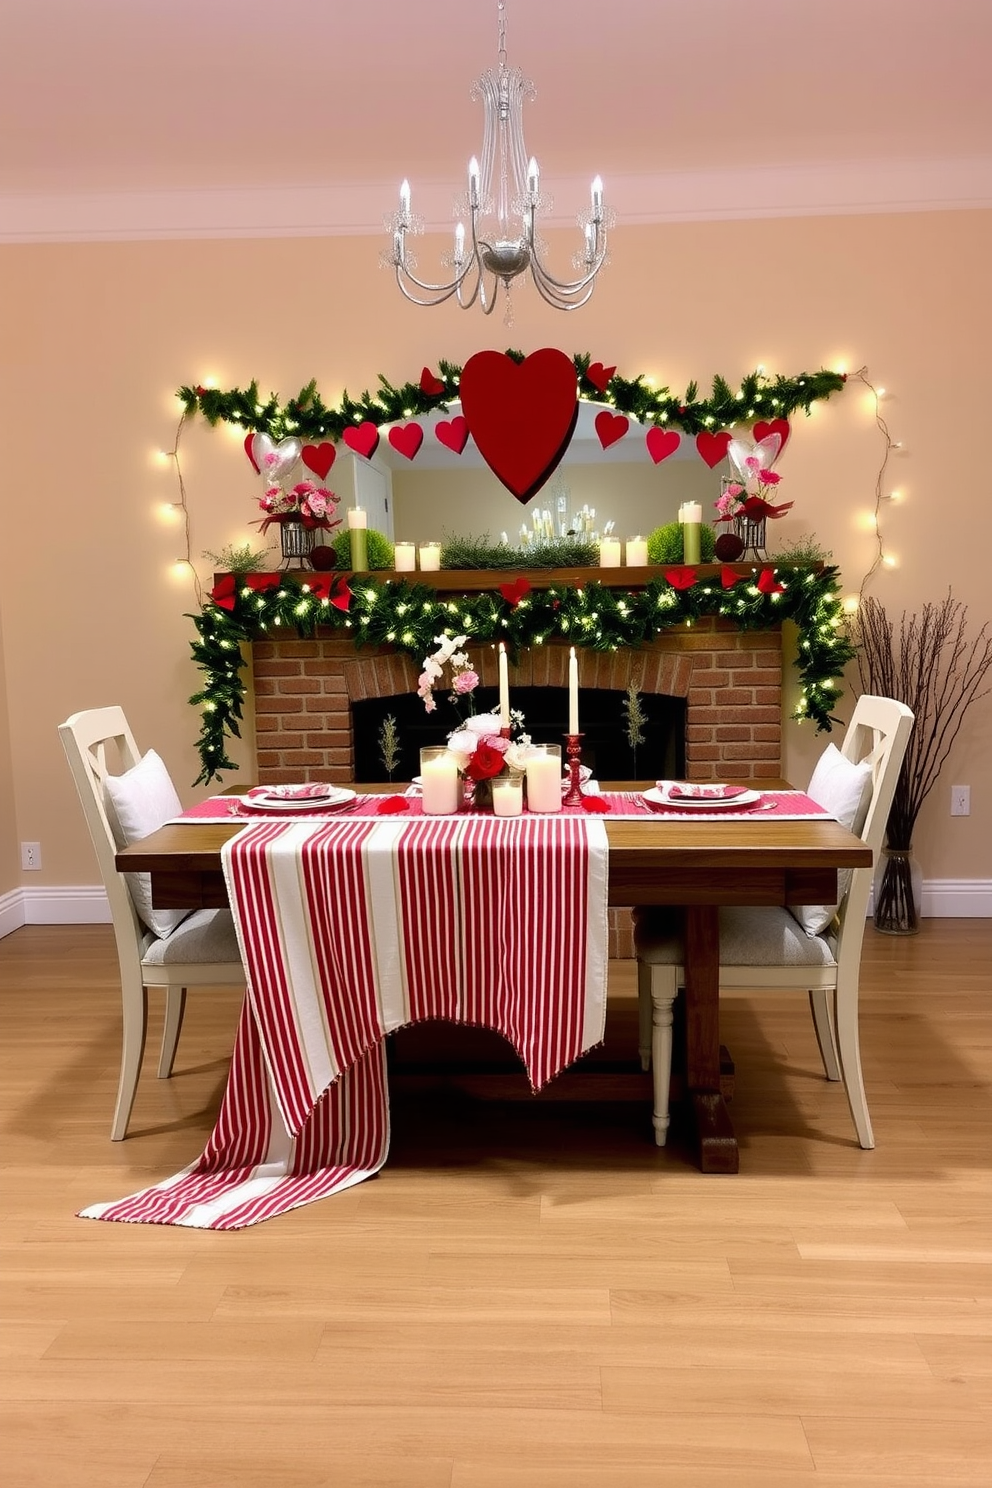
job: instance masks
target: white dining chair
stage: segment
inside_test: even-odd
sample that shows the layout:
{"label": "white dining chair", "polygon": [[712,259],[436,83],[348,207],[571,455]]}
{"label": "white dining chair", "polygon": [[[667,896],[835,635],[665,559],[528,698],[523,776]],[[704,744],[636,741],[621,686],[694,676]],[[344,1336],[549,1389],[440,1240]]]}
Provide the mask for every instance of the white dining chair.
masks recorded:
{"label": "white dining chair", "polygon": [[[796,907],[724,907],[719,910],[720,992],[756,990],[807,994],[826,1079],[843,1082],[861,1148],[873,1148],[874,1140],[862,1075],[859,1030],[859,987],[861,954],[873,869],[866,867],[840,872],[838,904]],[[892,699],[867,695],[858,699],[840,750],[829,744],[811,779],[807,793],[862,838],[877,862],[890,808],[914,720],[911,709]],[[684,982],[684,956],[677,911],[647,909],[635,915],[634,943],[637,956],[641,1062],[653,1070],[654,1127],[656,1144],[664,1146],[668,1132],[673,1003]]]}
{"label": "white dining chair", "polygon": [[118,873],[115,864],[115,851],[156,829],[182,808],[162,762],[152,750],[141,757],[122,709],[113,706],[74,713],[58,729],[80,798],[110,906],[120,970],[123,1021],[121,1068],[110,1137],[117,1142],[125,1137],[137,1089],[146,1038],[148,988],[164,989],[165,1006],[158,1078],[171,1076],[189,987],[244,986],[244,973],[232,917],[227,909],[157,910],[152,904],[148,875]]}

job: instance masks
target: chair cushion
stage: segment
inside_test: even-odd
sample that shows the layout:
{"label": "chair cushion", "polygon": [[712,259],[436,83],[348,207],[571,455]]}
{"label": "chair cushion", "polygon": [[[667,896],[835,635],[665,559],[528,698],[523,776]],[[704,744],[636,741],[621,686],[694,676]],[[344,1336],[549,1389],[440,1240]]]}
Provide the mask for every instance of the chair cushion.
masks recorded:
{"label": "chair cushion", "polygon": [[[723,907],[719,912],[721,966],[732,966],[831,966],[836,962],[827,939],[803,933],[788,910],[777,906],[765,907]],[[641,911],[635,925],[635,948],[639,959],[651,964],[684,964],[684,951],[680,934],[672,934],[673,920],[670,912]]]}
{"label": "chair cushion", "polygon": [[[104,782],[107,813],[118,847],[127,846],[145,837],[181,812],[182,806],[164,763],[154,750],[149,750],[131,769],[118,776],[108,776]],[[189,910],[155,909],[152,903],[150,874],[126,873],[125,877],[136,911],[143,924],[157,936],[169,937],[189,914]]]}
{"label": "chair cushion", "polygon": [[[868,759],[857,764],[849,760],[831,742],[826,747],[815,768],[807,790],[809,797],[830,813],[840,824],[858,834],[862,831],[870,804],[872,789],[872,766]],[[853,869],[841,869],[838,874],[838,901],[832,904],[809,905],[792,908],[790,912],[809,936],[819,935],[831,922],[850,887]]]}
{"label": "chair cushion", "polygon": [[201,909],[190,913],[168,937],[162,938],[147,934],[142,945],[142,962],[148,965],[241,963],[241,956],[232,915],[227,909]]}

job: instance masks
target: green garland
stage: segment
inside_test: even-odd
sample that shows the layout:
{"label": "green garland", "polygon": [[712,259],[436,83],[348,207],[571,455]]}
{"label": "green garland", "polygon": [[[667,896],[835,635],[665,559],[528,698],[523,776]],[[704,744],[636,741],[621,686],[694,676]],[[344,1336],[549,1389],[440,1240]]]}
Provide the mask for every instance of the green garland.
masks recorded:
{"label": "green garland", "polygon": [[[441,360],[436,374],[428,373],[427,382],[440,384],[439,390],[427,390],[417,382],[395,387],[380,373],[377,393],[364,392],[355,400],[345,392],[337,408],[327,406],[320,397],[314,379],[283,405],[272,392],[264,400],[254,379],[247,389],[223,391],[198,385],[181,387],[177,394],[188,417],[200,411],[211,425],[222,422],[242,427],[247,432],[263,432],[278,441],[290,434],[306,440],[323,439],[340,440],[345,428],[368,421],[380,426],[442,410],[459,397],[460,366]],[[677,427],[691,435],[764,419],[787,418],[799,409],[808,414],[812,404],[843,389],[845,374],[824,370],[788,378],[756,371],[745,376],[736,392],[722,376],[714,375],[710,397],[700,399],[696,381],[679,396],[666,387],[654,388],[642,374],[630,381],[614,373],[604,388],[589,379],[590,355],[575,353],[573,360],[579,380],[579,396],[586,400],[606,403],[641,423]],[[510,349],[506,354],[519,362],[524,354]]]}
{"label": "green garland", "polygon": [[336,607],[341,593],[322,599],[309,590],[308,577],[317,584],[319,575],[237,576],[223,604],[210,600],[193,619],[198,635],[191,652],[206,681],[189,700],[202,711],[199,785],[220,777],[220,771],[238,768],[225,752],[228,735],[239,736],[244,697],[242,644],[288,632],[311,639],[319,627],[345,629],[357,646],[393,646],[419,662],[433,649],[438,634],[465,635],[471,645],[504,640],[513,658],[524,648],[556,640],[599,651],[636,648],[662,632],[707,616],[722,616],[744,631],[770,629],[789,618],[799,629],[797,666],[804,691],[795,717],[812,719],[818,732],[829,730],[840,691],[837,680],[856,652],[845,629],[837,567],[810,568],[766,565],[782,588],[780,593],[763,593],[752,575],[724,590],[719,575],[698,577],[692,587],[680,588],[659,577],[637,592],[608,588],[593,578],[581,588],[564,585],[532,590],[513,604],[499,589],[470,596],[443,596],[421,583],[352,576],[349,609]]}

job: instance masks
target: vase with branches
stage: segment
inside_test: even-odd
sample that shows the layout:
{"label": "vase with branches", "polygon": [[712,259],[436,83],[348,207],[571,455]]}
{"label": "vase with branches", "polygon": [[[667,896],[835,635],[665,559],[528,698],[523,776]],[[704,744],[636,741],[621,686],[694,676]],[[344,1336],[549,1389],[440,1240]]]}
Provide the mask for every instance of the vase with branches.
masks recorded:
{"label": "vase with branches", "polygon": [[970,643],[967,636],[967,608],[949,593],[943,601],[926,603],[917,615],[903,613],[897,627],[880,602],[870,597],[862,600],[857,619],[858,665],[862,692],[899,699],[913,710],[915,721],[888,818],[885,866],[875,898],[874,921],[877,930],[893,934],[916,932],[919,928],[919,910],[913,890],[912,838],[916,820],[946,761],[971,705],[991,689],[982,686],[992,669],[992,638],[987,621]]}

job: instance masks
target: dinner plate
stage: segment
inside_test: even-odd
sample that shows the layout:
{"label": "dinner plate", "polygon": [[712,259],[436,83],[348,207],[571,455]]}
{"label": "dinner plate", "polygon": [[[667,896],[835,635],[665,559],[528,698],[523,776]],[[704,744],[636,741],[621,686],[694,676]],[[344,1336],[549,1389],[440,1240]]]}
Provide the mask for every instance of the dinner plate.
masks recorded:
{"label": "dinner plate", "polygon": [[296,814],[334,811],[346,809],[353,805],[357,799],[357,793],[353,790],[328,786],[319,793],[304,797],[291,797],[281,793],[279,787],[274,787],[270,790],[259,789],[243,798],[243,805],[246,809],[270,814],[274,812]]}
{"label": "dinner plate", "polygon": [[666,789],[652,788],[642,793],[642,799],[653,809],[661,808],[699,810],[730,810],[749,807],[761,800],[761,793],[753,790],[746,790],[739,794],[729,798],[709,797],[671,797]]}

